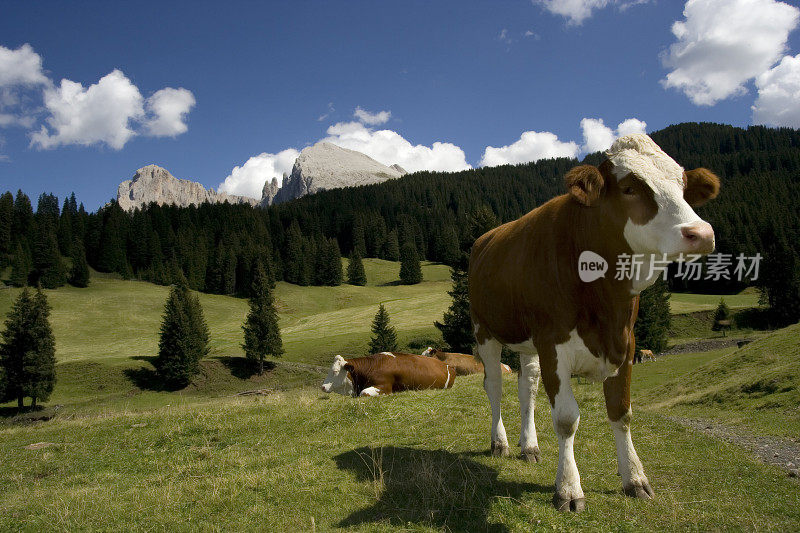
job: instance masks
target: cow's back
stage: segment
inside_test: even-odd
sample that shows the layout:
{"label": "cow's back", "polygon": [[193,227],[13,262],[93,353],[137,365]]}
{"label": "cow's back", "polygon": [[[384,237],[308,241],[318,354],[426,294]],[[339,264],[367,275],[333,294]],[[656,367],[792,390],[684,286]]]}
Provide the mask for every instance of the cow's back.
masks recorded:
{"label": "cow's back", "polygon": [[484,368],[482,363],[478,361],[475,357],[471,355],[458,353],[439,352],[434,356],[436,357],[447,365],[456,370],[457,375],[468,375],[483,372]]}
{"label": "cow's back", "polygon": [[349,361],[354,364],[354,369],[351,373],[357,393],[369,387],[376,387],[385,393],[434,388],[448,388],[452,387],[456,374],[455,369],[449,369],[446,363],[434,358],[398,352],[384,352]]}

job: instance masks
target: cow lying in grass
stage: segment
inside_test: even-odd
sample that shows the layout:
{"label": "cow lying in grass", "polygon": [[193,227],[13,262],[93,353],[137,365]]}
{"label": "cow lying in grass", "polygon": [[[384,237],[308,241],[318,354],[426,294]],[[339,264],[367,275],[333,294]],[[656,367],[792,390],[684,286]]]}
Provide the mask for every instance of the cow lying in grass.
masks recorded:
{"label": "cow lying in grass", "polygon": [[344,359],[340,354],[336,356],[327,376],[321,387],[324,392],[329,393],[333,392],[350,396],[374,396],[407,390],[436,389],[452,388],[457,371],[438,359],[397,352],[383,352],[359,358]]}
{"label": "cow lying in grass", "polygon": [[[457,375],[467,375],[484,372],[484,365],[473,356],[468,354],[455,353],[445,352],[436,348],[429,347],[420,355],[438,359],[456,370]],[[512,373],[511,368],[507,365],[501,364],[502,373]]]}

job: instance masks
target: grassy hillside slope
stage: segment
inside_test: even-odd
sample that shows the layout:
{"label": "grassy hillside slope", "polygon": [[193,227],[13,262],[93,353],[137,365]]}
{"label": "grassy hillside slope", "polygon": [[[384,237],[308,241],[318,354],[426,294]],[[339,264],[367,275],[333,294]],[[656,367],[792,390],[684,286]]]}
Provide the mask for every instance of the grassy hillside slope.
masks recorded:
{"label": "grassy hillside slope", "polygon": [[[385,304],[402,345],[413,338],[435,338],[434,320],[439,320],[450,302],[446,291],[450,288],[449,267],[436,264],[422,264],[424,282],[413,286],[397,286],[399,263],[365,258],[368,286],[304,287],[278,282],[275,293],[286,353],[270,376],[239,379],[247,375],[241,364],[242,325],[248,309],[246,300],[227,296],[199,294],[210,331],[210,354],[203,363],[204,373],[182,394],[195,395],[220,395],[253,388],[278,386],[284,389],[317,380],[320,373],[310,365],[328,365],[335,354],[364,354],[369,340],[371,323],[379,302]],[[83,289],[66,287],[46,292],[52,308],[51,321],[56,339],[58,371],[58,383],[49,404],[73,404],[92,410],[107,408],[97,402],[101,399],[133,408],[150,406],[159,394],[147,391],[152,381],[149,359],[157,353],[158,333],[168,288],[144,282],[121,280],[112,276],[94,273],[90,287]],[[0,316],[5,317],[20,289],[0,289]]]}
{"label": "grassy hillside slope", "polygon": [[671,364],[672,360],[687,360],[682,356],[671,356],[664,362],[671,374],[642,395],[654,409],[671,411],[695,417],[718,418],[750,429],[757,433],[797,437],[800,433],[800,339],[800,323],[772,333],[739,349],[732,348],[706,355],[708,360],[682,373]]}

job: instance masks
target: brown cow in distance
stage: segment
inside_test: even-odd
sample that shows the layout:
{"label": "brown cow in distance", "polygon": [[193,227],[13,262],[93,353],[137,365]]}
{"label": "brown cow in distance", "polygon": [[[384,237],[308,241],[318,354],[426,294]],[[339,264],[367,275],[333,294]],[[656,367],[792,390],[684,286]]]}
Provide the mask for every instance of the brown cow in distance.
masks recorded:
{"label": "brown cow in distance", "polygon": [[[707,169],[685,170],[647,136],[639,133],[615,140],[601,166],[580,165],[565,174],[567,194],[554,198],[516,220],[504,224],[480,236],[472,247],[469,269],[469,297],[478,353],[485,366],[484,385],[492,411],[491,449],[497,455],[508,455],[508,441],[501,417],[502,383],[499,358],[504,345],[520,354],[519,394],[521,418],[520,448],[524,458],[538,461],[539,451],[534,421],[534,406],[540,375],[551,406],[552,418],[559,445],[559,459],[553,501],[556,509],[578,511],[586,504],[574,455],[574,439],[580,415],[569,378],[575,374],[602,381],[608,417],[615,438],[619,473],[625,495],[648,499],[654,495],[631,440],[630,377],[635,347],[633,329],[638,309],[638,294],[663,274],[660,268],[686,254],[704,255],[714,250],[714,230],[691,209],[718,195],[719,179]],[[635,255],[640,268],[632,268]]]}
{"label": "brown cow in distance", "polygon": [[437,359],[399,352],[381,352],[364,357],[345,359],[341,355],[337,355],[321,388],[326,393],[334,392],[351,396],[374,396],[409,390],[452,388],[457,371]]}
{"label": "brown cow in distance", "polygon": [[[420,355],[430,357],[434,357],[445,363],[451,367],[456,369],[457,375],[467,375],[479,373],[483,373],[485,366],[473,356],[468,354],[445,352],[436,348],[429,347]],[[512,373],[511,368],[505,364],[501,364],[502,373]]]}

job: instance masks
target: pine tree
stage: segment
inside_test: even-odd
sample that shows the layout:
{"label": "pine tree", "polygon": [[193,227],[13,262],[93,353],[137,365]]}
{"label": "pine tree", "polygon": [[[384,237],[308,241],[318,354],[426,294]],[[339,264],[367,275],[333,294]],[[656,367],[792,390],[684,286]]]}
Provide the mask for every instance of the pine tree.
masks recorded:
{"label": "pine tree", "polygon": [[726,329],[730,329],[730,310],[722,297],[714,313],[712,327],[712,331],[724,331]]}
{"label": "pine tree", "polygon": [[72,267],[68,282],[75,287],[84,288],[88,286],[90,279],[90,275],[89,266],[86,257],[85,251],[80,241],[76,241],[72,247]]}
{"label": "pine tree", "polygon": [[474,343],[473,327],[470,312],[470,304],[468,290],[468,276],[466,271],[456,268],[451,269],[452,288],[448,293],[452,298],[451,304],[444,314],[442,322],[434,322],[435,327],[441,331],[444,340],[450,347],[454,351],[462,353],[472,353],[472,347]]}
{"label": "pine tree", "polygon": [[391,261],[399,261],[400,255],[400,250],[397,230],[391,230],[388,234],[382,258]]}
{"label": "pine tree", "polygon": [[[0,197],[0,260],[2,260],[2,256],[12,251],[12,231],[14,201],[13,196],[10,192],[5,192]],[[4,264],[0,261],[0,265]]]}
{"label": "pine tree", "polygon": [[157,372],[167,388],[174,389],[185,387],[199,371],[199,362],[208,352],[208,329],[198,297],[190,293],[184,277],[171,290],[166,303],[160,332],[159,351],[154,363]]}
{"label": "pine tree", "polygon": [[264,369],[265,356],[280,357],[284,352],[278,322],[278,318],[270,286],[270,281],[260,263],[256,265],[249,303],[249,313],[243,326],[244,334],[244,342],[242,346],[248,360],[258,368],[258,373],[262,374]]}
{"label": "pine tree", "polygon": [[367,281],[362,259],[355,249],[348,262],[347,275],[348,283],[352,285],[361,286],[366,285]]}
{"label": "pine tree", "polygon": [[36,223],[36,227],[33,254],[33,278],[44,287],[52,289],[62,286],[66,281],[66,270],[62,262],[54,226],[51,219],[52,215],[45,215]]}
{"label": "pine tree", "polygon": [[295,220],[290,226],[285,245],[284,272],[284,277],[285,281],[295,284],[300,284],[303,273],[304,256],[303,247],[303,240],[298,223]]}
{"label": "pine tree", "polygon": [[393,351],[397,350],[397,344],[396,331],[390,324],[389,316],[383,304],[380,304],[379,309],[374,318],[372,325],[372,337],[369,346],[369,353],[377,353],[385,351]]}
{"label": "pine tree", "polygon": [[35,407],[38,401],[47,401],[55,385],[55,341],[49,322],[50,307],[44,294],[39,288],[32,298],[29,290],[25,287],[14,303],[5,323],[6,329],[1,335],[0,350],[0,364],[3,368],[5,377],[5,398],[17,398],[18,408],[23,409],[25,396],[32,399],[31,407]]}
{"label": "pine tree", "polygon": [[336,239],[329,239],[322,248],[324,252],[323,258],[324,258],[323,266],[320,277],[321,284],[329,286],[336,286],[341,285],[342,279],[342,263],[340,250]]}
{"label": "pine tree", "polygon": [[32,261],[30,253],[24,244],[18,242],[15,249],[11,264],[11,273],[9,282],[14,286],[19,287],[27,285],[32,268]]}
{"label": "pine tree", "polygon": [[640,296],[638,317],[635,326],[635,337],[637,348],[649,349],[656,353],[661,352],[667,348],[668,332],[670,325],[669,295],[666,282],[660,278],[655,284],[641,292]]}
{"label": "pine tree", "polygon": [[411,242],[406,242],[401,249],[401,265],[399,277],[402,284],[408,285],[420,283],[422,280],[421,266],[415,245]]}
{"label": "pine tree", "polygon": [[353,250],[357,251],[363,258],[366,254],[365,233],[363,219],[358,215],[353,222],[352,231]]}

